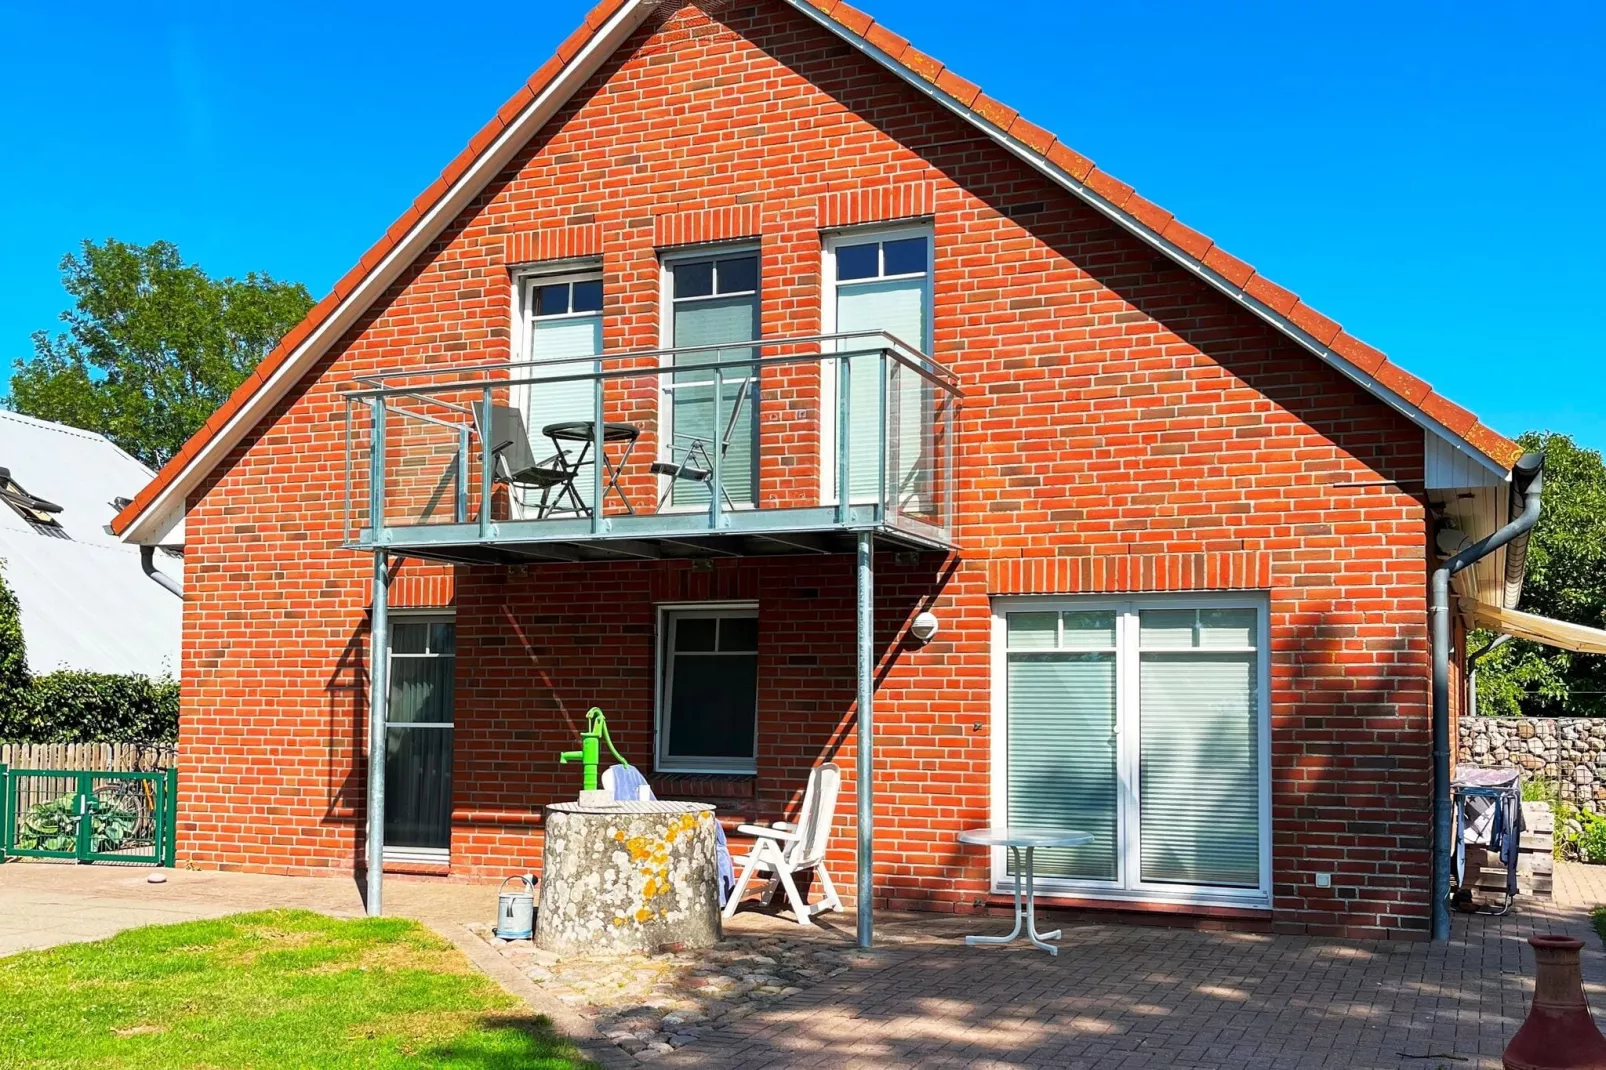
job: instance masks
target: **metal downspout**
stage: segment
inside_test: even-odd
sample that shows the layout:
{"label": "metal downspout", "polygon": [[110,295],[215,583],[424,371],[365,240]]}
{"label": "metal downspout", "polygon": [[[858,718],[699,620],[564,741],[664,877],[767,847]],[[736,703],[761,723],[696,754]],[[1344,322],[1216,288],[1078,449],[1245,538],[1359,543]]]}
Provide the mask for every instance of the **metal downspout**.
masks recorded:
{"label": "metal downspout", "polygon": [[857,597],[856,620],[857,674],[857,737],[856,764],[857,842],[857,945],[868,950],[873,944],[873,849],[874,841],[873,792],[873,698],[875,665],[873,635],[873,534],[861,530],[857,540]]}
{"label": "metal downspout", "polygon": [[146,575],[170,592],[181,599],[184,597],[181,583],[157,569],[154,563],[154,553],[155,547],[151,545],[140,545],[140,551],[142,568]]}
{"label": "metal downspout", "polygon": [[1466,661],[1467,681],[1467,693],[1466,712],[1468,716],[1476,717],[1478,708],[1477,693],[1477,664],[1487,655],[1511,640],[1512,636],[1508,634],[1500,634],[1485,646],[1469,654]]}
{"label": "metal downspout", "polygon": [[385,792],[386,723],[388,714],[388,554],[380,549],[374,553],[369,686],[369,722],[367,788],[367,833],[366,913],[371,917],[382,914]]}
{"label": "metal downspout", "polygon": [[1432,900],[1432,940],[1447,941],[1450,935],[1449,894],[1452,828],[1449,712],[1450,578],[1531,530],[1540,515],[1543,484],[1543,454],[1529,454],[1520,459],[1512,469],[1512,493],[1521,497],[1522,511],[1502,528],[1453,556],[1432,573],[1429,605],[1432,642],[1432,723],[1434,815]]}

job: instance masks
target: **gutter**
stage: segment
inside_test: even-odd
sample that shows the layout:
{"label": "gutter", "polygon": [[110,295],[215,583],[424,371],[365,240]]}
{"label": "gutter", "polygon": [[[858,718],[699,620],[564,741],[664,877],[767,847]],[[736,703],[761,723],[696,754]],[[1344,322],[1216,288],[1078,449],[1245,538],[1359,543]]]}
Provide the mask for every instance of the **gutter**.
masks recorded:
{"label": "gutter", "polygon": [[[1450,935],[1449,894],[1452,825],[1449,714],[1450,578],[1508,544],[1506,590],[1511,591],[1512,557],[1518,558],[1518,568],[1525,561],[1528,536],[1540,516],[1543,485],[1543,453],[1524,455],[1511,471],[1511,520],[1499,530],[1452,556],[1432,573],[1429,605],[1432,646],[1432,715],[1433,779],[1432,940],[1447,941]],[[1516,588],[1520,593],[1520,571]]]}
{"label": "gutter", "polygon": [[154,553],[155,547],[151,545],[140,545],[140,552],[142,569],[147,575],[161,586],[182,600],[184,596],[182,585],[176,580],[156,568],[154,562]]}

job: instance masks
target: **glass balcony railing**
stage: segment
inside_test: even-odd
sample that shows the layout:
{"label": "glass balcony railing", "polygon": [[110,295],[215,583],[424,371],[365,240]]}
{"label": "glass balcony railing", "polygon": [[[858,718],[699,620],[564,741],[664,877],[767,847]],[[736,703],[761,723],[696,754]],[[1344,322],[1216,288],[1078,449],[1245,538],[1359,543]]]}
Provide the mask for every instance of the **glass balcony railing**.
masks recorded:
{"label": "glass balcony railing", "polygon": [[473,561],[475,548],[616,540],[681,540],[744,535],[779,541],[818,532],[881,530],[915,546],[951,547],[956,421],[960,392],[953,374],[890,335],[878,333],[786,339],[466,367],[423,366],[363,378],[346,396],[344,540],[353,547],[411,549]]}

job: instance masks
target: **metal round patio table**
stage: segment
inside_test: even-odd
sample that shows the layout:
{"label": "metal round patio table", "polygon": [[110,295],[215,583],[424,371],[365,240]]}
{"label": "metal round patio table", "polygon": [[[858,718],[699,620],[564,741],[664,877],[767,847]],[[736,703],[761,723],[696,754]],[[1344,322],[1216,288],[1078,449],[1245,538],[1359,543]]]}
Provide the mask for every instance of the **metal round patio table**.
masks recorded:
{"label": "metal round patio table", "polygon": [[[1060,938],[1061,930],[1040,934],[1035,927],[1035,901],[1033,871],[1033,853],[1035,849],[1082,846],[1093,842],[1095,836],[1083,831],[1059,829],[991,827],[963,831],[957,836],[962,843],[1009,847],[1014,858],[1014,927],[1008,935],[1000,937],[966,936],[966,945],[1002,945],[1014,942],[1022,934],[1023,924],[1031,944],[1057,956],[1058,948],[1044,941]],[[1023,872],[1026,889],[1024,909],[1022,899]],[[1024,850],[1024,865],[1021,855]]]}

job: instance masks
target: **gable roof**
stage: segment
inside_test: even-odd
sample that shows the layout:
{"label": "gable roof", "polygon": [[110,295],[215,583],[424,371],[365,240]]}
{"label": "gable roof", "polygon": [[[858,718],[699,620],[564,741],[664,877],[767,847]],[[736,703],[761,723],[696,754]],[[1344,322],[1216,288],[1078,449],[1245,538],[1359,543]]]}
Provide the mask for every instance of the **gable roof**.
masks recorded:
{"label": "gable roof", "polygon": [[[1110,219],[1264,320],[1416,423],[1502,475],[1522,454],[1521,448],[1311,307],[1086,158],[867,15],[838,0],[776,0],[808,17],[977,129]],[[296,383],[302,373],[464,207],[649,15],[663,6],[662,0],[602,0],[575,30],[333,288],[275,348],[113,522],[113,529],[133,541],[150,542],[183,518],[184,497]]]}

